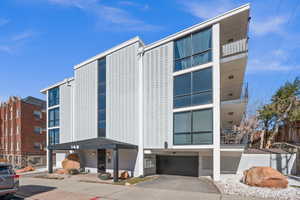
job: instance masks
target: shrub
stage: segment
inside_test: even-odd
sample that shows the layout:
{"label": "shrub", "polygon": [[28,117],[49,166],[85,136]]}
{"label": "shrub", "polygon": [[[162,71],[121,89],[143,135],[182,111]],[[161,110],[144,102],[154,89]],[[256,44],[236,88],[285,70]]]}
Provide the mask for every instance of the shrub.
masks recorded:
{"label": "shrub", "polygon": [[79,170],[77,169],[69,169],[68,172],[70,175],[74,175],[79,174]]}
{"label": "shrub", "polygon": [[111,178],[111,174],[109,173],[100,173],[98,176],[99,179],[103,180],[107,180]]}

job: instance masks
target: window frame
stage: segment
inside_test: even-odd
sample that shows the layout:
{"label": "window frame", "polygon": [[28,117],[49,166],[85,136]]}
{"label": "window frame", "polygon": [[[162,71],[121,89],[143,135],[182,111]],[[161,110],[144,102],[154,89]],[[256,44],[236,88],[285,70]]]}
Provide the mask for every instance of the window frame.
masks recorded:
{"label": "window frame", "polygon": [[[52,89],[48,90],[48,107],[51,107],[56,106],[60,104],[60,88],[58,87],[54,87],[56,88],[50,88]],[[57,91],[55,92],[57,93],[55,97],[51,96],[51,94],[53,91]]]}
{"label": "window frame", "polygon": [[[55,128],[53,129],[49,129],[48,132],[48,144],[49,146],[57,144],[61,143],[60,142],[60,130],[59,128]],[[57,134],[58,136],[58,137],[56,136]],[[55,140],[58,139],[57,141]]]}
{"label": "window frame", "polygon": [[97,109],[97,128],[98,134],[97,132],[98,137],[106,137],[106,92],[107,92],[106,85],[106,81],[107,79],[106,74],[107,68],[106,70],[107,64],[106,57],[105,57],[98,59],[98,63],[97,84]]}
{"label": "window frame", "polygon": [[[60,108],[58,107],[50,109],[49,108],[48,115],[48,127],[51,128],[60,126]],[[52,112],[54,113],[53,119],[52,121],[50,116]],[[56,113],[57,115],[56,111],[57,113],[58,111],[58,118],[56,118]],[[53,122],[53,126],[52,124]]]}
{"label": "window frame", "polygon": [[[180,69],[176,70],[176,63],[183,60],[189,60],[189,66],[186,68],[185,69],[188,69],[199,65],[206,64],[204,63],[196,65],[192,64],[194,63],[194,57],[196,56],[203,55],[206,53],[211,52],[211,56],[209,61],[205,63],[208,63],[212,61],[212,27],[208,27],[208,28],[203,29],[189,34],[185,36],[175,40],[174,43],[174,52],[175,50],[175,42],[180,40],[186,38],[190,37],[190,45],[189,50],[190,48],[191,55],[179,58],[176,58],[175,52],[173,58],[174,59],[173,68],[173,72],[177,72],[178,71],[184,70],[184,69]],[[210,30],[211,41],[210,42],[210,48],[207,49],[199,52],[194,53],[193,44],[193,35],[194,35],[201,32],[208,31],[206,30]]]}
{"label": "window frame", "polygon": [[[204,104],[193,104],[193,97],[200,94],[206,94],[211,93],[211,102],[209,103],[213,103],[213,70],[212,66],[198,70],[186,73],[176,76],[173,77],[173,108],[180,108],[193,106],[200,105],[206,105]],[[193,81],[194,79],[193,74],[202,71],[207,70],[210,69],[211,71],[211,89],[199,91],[194,92],[194,85]],[[178,77],[187,75],[188,74],[189,74],[191,83],[190,84],[190,93],[178,95],[175,95],[175,79]],[[181,98],[183,97],[190,97],[190,100],[189,105],[185,106],[181,106],[177,107],[175,105],[175,99]]]}
{"label": "window frame", "polygon": [[[213,108],[205,108],[207,109],[193,110],[185,111],[181,112],[177,112],[173,113],[173,144],[174,146],[191,145],[212,145],[214,144],[214,140],[213,135],[214,134],[213,129],[214,122],[213,119]],[[193,128],[193,113],[196,112],[200,111],[204,111],[206,110],[211,110],[212,118],[212,123],[211,121],[212,129],[211,131],[194,131]],[[192,116],[190,116],[191,122],[190,121],[191,131],[189,132],[185,132],[175,133],[175,115],[182,113],[188,113]],[[211,143],[193,143],[193,138],[194,134],[198,134],[201,133],[211,133]],[[175,144],[175,135],[183,135],[185,134],[189,134],[191,138],[191,143],[189,144]]]}

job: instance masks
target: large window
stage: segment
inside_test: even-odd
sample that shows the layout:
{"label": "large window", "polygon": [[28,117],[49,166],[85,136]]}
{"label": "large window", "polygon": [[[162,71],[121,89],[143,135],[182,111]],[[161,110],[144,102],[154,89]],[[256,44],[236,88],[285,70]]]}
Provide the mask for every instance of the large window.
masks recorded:
{"label": "large window", "polygon": [[174,44],[174,57],[175,61],[174,66],[174,71],[178,71],[181,70],[209,62],[212,60],[212,54],[211,50],[212,42],[212,38],[211,29],[207,29],[196,33],[194,33],[188,36],[175,41]]}
{"label": "large window", "polygon": [[105,137],[106,135],[106,62],[105,57],[104,59],[100,59],[98,62],[98,136],[101,137]]}
{"label": "large window", "polygon": [[49,132],[49,145],[59,144],[59,130],[58,128],[56,129],[51,129],[47,132]]}
{"label": "large window", "polygon": [[49,107],[54,106],[59,104],[59,87],[55,87],[57,88],[50,89],[48,92],[48,105]]}
{"label": "large window", "polygon": [[174,142],[173,140],[174,145],[193,145],[212,144],[213,142],[213,118],[212,109],[207,109],[203,110],[191,111],[186,112],[174,113],[174,138],[173,136]]}
{"label": "large window", "polygon": [[59,108],[53,108],[55,109],[51,109],[47,112],[49,112],[49,116],[48,127],[54,127],[59,126]]}
{"label": "large window", "polygon": [[177,76],[174,77],[174,108],[176,108],[192,106],[212,103],[212,68],[207,68],[201,70]]}

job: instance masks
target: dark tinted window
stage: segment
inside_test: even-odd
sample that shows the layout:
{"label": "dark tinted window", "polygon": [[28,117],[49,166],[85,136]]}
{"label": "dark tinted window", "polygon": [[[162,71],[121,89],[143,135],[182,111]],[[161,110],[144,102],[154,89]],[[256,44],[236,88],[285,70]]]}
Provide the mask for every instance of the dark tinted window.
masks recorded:
{"label": "dark tinted window", "polygon": [[189,73],[187,74],[186,74],[174,77],[174,95],[177,96],[189,94],[191,93],[191,74]]}
{"label": "dark tinted window", "polygon": [[178,40],[174,42],[174,49],[175,59],[179,59],[184,58],[188,56],[191,56],[191,39],[189,36]]}
{"label": "dark tinted window", "polygon": [[184,74],[184,75],[175,76],[174,79],[174,108],[186,107],[191,106],[199,105],[208,104],[212,103],[212,67],[193,72]]}
{"label": "dark tinted window", "polygon": [[174,135],[173,139],[174,141],[174,145],[189,145],[212,144],[213,142],[213,122],[212,109],[206,109],[204,110],[190,111],[188,112],[174,113]]}
{"label": "dark tinted window", "polygon": [[54,106],[59,104],[59,89],[57,86],[56,88],[50,89],[48,92],[48,105],[49,107]]}
{"label": "dark tinted window", "polygon": [[211,29],[208,29],[197,32],[198,33],[193,33],[183,38],[174,41],[174,71],[177,71],[189,68],[193,66],[200,65],[211,61],[212,59],[211,46],[212,48],[212,33]]}
{"label": "dark tinted window", "polygon": [[195,54],[203,52],[208,50],[211,49],[212,39],[211,29],[206,29],[208,30],[204,30],[197,33],[192,34],[192,44],[193,54]]}
{"label": "dark tinted window", "polygon": [[52,127],[59,126],[59,108],[53,108],[55,109],[50,109],[48,112],[49,117],[48,118],[48,127]]}
{"label": "dark tinted window", "polygon": [[212,89],[212,68],[205,68],[207,69],[200,70],[192,73],[193,79],[193,93],[208,91],[211,91]]}
{"label": "dark tinted window", "polygon": [[106,135],[106,127],[105,129],[106,123],[106,59],[104,58],[99,60],[98,61],[98,136],[101,137],[105,137]]}
{"label": "dark tinted window", "polygon": [[49,135],[49,145],[59,144],[60,139],[59,141],[59,139],[60,135],[58,127],[57,129],[51,129],[48,131]]}

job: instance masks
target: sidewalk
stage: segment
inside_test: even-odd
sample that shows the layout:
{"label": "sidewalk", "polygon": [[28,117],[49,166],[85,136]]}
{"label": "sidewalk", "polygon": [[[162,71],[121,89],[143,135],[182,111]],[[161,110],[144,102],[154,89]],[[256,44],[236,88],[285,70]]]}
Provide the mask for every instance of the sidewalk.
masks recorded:
{"label": "sidewalk", "polygon": [[134,199],[145,200],[167,200],[165,199],[180,200],[184,199],[193,200],[221,200],[219,199],[228,200],[260,200],[257,198],[246,198],[238,196],[232,196],[228,195],[222,196],[218,194],[195,192],[179,191],[163,189],[144,188],[133,186],[125,186],[96,183],[87,183],[79,182],[73,179],[57,180],[44,179],[28,177],[23,177],[20,179],[21,185],[19,195],[29,200],[58,200],[62,199],[67,200],[89,200],[98,196],[100,200],[130,200]]}

